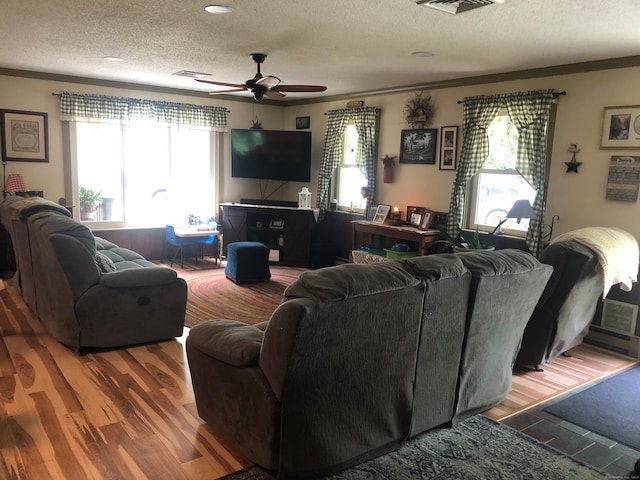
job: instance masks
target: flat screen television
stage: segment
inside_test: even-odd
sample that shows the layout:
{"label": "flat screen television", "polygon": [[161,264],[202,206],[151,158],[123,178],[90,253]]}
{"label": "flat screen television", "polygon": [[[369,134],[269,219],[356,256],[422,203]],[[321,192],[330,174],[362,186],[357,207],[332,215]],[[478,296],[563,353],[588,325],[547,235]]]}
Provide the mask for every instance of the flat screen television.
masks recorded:
{"label": "flat screen television", "polygon": [[231,145],[232,177],[304,182],[310,182],[311,162],[311,132],[305,131],[286,131],[243,129],[231,129]]}

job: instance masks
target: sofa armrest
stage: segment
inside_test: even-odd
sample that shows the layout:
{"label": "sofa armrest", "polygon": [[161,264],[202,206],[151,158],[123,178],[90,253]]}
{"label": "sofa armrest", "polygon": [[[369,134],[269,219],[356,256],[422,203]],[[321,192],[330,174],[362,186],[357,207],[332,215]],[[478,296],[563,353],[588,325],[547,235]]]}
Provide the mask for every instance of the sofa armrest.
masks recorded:
{"label": "sofa armrest", "polygon": [[177,273],[173,270],[165,267],[151,267],[147,268],[133,268],[110,273],[101,273],[99,283],[105,287],[112,288],[147,287],[170,284],[176,281],[177,277]]}
{"label": "sofa armrest", "polygon": [[262,343],[264,332],[255,326],[232,320],[209,320],[201,323],[191,328],[188,339],[190,346],[216,359],[231,365],[241,367],[257,366],[259,362],[260,350]]}

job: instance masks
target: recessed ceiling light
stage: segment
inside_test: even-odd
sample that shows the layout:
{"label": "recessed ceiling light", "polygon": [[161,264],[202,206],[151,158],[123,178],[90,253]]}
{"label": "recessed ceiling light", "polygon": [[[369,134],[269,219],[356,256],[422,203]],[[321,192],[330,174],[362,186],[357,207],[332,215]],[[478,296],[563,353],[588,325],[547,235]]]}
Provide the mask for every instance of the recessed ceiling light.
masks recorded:
{"label": "recessed ceiling light", "polygon": [[220,5],[210,5],[205,7],[205,11],[209,13],[216,14],[225,14],[233,12],[233,10],[231,7]]}
{"label": "recessed ceiling light", "polygon": [[431,52],[427,51],[415,51],[417,52],[412,52],[411,55],[415,57],[420,57],[422,58],[431,57],[435,55]]}
{"label": "recessed ceiling light", "polygon": [[122,58],[113,56],[107,56],[103,57],[104,60],[118,62],[122,62],[126,61]]}

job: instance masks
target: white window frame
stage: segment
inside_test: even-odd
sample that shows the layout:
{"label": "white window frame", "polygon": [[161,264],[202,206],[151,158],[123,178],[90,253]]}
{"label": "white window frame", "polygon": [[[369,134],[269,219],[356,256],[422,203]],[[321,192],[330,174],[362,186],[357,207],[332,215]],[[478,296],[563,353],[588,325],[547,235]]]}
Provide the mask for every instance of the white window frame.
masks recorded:
{"label": "white window frame", "polygon": [[[355,151],[352,157],[354,159],[353,163],[344,161],[350,157],[347,151],[348,147],[347,141],[348,129],[352,127],[356,127],[350,124],[348,126],[343,139],[343,153],[340,165],[334,171],[332,182],[332,197],[338,200],[337,210],[351,212],[364,213],[365,209],[364,207],[356,206],[354,207],[352,203],[348,205],[340,203],[341,173],[347,169],[356,169],[364,176],[359,166],[355,162]],[[367,184],[367,179],[364,177],[364,184],[358,185],[351,185],[349,186],[359,193],[360,193],[362,187]],[[363,202],[366,206],[366,198],[363,198]],[[357,148],[357,142],[354,148]]]}
{"label": "white window frame", "polygon": [[[73,208],[73,218],[85,224],[93,230],[133,227],[143,227],[163,226],[167,223],[188,223],[188,217],[178,219],[169,218],[156,224],[138,224],[128,221],[126,217],[122,220],[96,221],[80,221],[78,159],[77,147],[78,143],[77,121],[63,122],[63,130],[68,130],[67,134],[69,142],[65,159],[65,168],[69,173],[65,178],[65,198],[72,199],[71,204]],[[209,131],[209,143],[210,183],[212,189],[211,204],[206,209],[213,217],[217,216],[217,210],[219,203],[219,152],[223,134],[215,131]],[[205,222],[208,218],[201,218]]]}
{"label": "white window frame", "polygon": [[[481,168],[479,172],[470,179],[467,188],[467,193],[465,196],[465,212],[464,216],[466,228],[486,232],[492,232],[496,226],[477,222],[475,220],[475,213],[477,205],[481,201],[479,189],[480,181],[480,176],[484,174],[501,175],[512,178],[517,177],[521,177],[515,169],[503,169]],[[525,238],[527,233],[527,229],[519,229],[509,228],[509,225],[514,225],[517,221],[510,219],[499,228],[499,233],[516,237]],[[512,206],[510,198],[506,197],[506,201],[503,206],[498,205],[495,210],[503,210],[504,214],[501,219],[506,218],[506,214]],[[496,117],[508,117],[506,110],[501,110]],[[521,225],[528,226],[528,220],[522,220]],[[514,201],[521,198],[526,198],[523,196],[513,197]],[[508,186],[511,182],[510,181],[500,182]],[[529,199],[532,205],[535,195]]]}

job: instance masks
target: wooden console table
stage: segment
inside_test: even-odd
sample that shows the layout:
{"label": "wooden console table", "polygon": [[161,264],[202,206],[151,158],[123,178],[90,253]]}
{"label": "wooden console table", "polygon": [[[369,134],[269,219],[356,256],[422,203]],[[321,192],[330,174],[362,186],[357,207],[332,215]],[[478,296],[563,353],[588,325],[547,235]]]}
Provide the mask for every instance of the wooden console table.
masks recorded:
{"label": "wooden console table", "polygon": [[426,244],[435,241],[439,238],[437,230],[420,230],[414,227],[404,226],[398,226],[386,224],[377,224],[370,221],[353,221],[353,249],[356,250],[362,245],[375,246],[381,248],[389,248],[399,240],[411,242],[416,245],[419,255],[424,255],[424,248]]}

